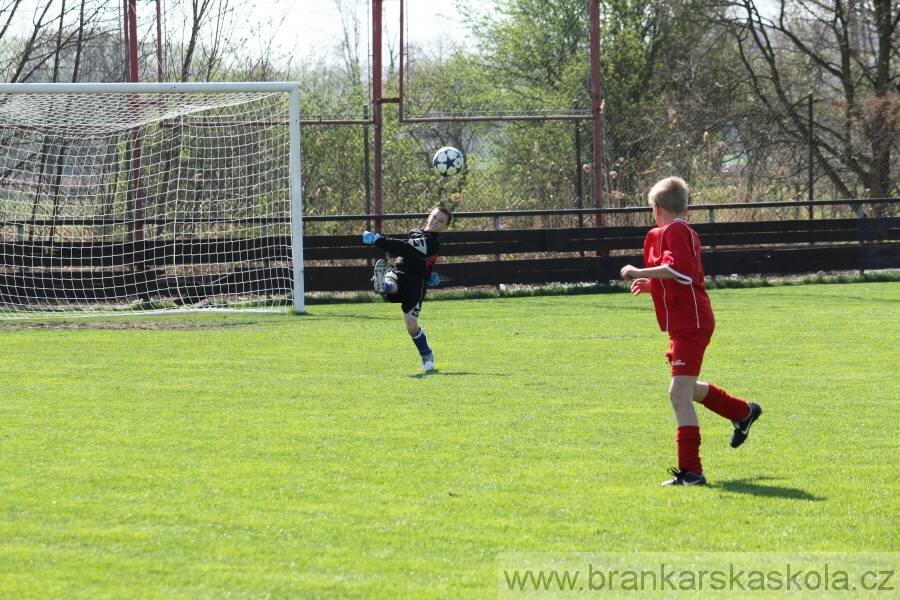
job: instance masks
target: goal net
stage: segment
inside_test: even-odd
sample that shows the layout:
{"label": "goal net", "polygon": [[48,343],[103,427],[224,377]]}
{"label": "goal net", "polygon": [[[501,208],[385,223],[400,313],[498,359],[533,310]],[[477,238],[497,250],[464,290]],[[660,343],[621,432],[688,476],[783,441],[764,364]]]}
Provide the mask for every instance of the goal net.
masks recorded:
{"label": "goal net", "polygon": [[0,84],[0,319],[112,315],[181,310],[284,310],[285,305],[303,313],[303,280],[298,87],[296,83],[217,84]]}

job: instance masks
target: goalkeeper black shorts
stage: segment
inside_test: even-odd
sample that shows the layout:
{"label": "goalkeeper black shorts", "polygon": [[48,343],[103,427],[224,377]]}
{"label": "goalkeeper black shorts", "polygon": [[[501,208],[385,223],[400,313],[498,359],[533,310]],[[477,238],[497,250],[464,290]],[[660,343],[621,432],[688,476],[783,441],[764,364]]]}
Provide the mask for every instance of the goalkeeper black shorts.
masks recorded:
{"label": "goalkeeper black shorts", "polygon": [[397,285],[398,291],[394,293],[386,295],[386,299],[390,302],[395,303],[400,303],[404,314],[409,314],[414,318],[418,318],[418,313],[421,308],[421,304],[426,294],[426,281],[420,276],[416,274],[407,272],[398,267],[391,267],[385,277],[385,279],[394,281]]}

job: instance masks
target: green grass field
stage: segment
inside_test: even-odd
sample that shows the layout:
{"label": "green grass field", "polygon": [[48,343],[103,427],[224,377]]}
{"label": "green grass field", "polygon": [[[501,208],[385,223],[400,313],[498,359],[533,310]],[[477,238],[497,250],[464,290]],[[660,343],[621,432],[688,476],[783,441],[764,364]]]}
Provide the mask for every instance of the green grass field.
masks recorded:
{"label": "green grass field", "polygon": [[307,315],[206,315],[67,322],[67,326],[0,325],[4,354],[0,391],[0,598],[272,598],[321,597],[396,598],[498,597],[498,556],[503,553],[631,552],[900,552],[897,412],[900,335],[900,282],[712,290],[718,325],[701,377],[764,407],[765,413],[742,449],[729,448],[731,424],[700,407],[704,465],[711,485],[704,488],[659,487],[675,459],[674,420],[667,396],[666,336],[657,329],[649,298],[618,294],[427,302],[421,318],[436,354],[438,371],[423,376],[397,306],[382,303],[309,306]]}

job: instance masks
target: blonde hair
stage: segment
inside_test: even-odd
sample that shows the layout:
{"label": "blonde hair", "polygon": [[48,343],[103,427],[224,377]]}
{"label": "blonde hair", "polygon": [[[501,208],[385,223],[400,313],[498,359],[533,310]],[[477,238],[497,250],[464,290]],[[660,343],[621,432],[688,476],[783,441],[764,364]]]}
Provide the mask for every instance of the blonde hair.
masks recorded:
{"label": "blonde hair", "polygon": [[678,177],[668,177],[657,182],[651,189],[648,194],[648,200],[651,205],[656,205],[665,210],[673,212],[677,214],[682,214],[687,208],[689,201],[689,188],[685,181]]}

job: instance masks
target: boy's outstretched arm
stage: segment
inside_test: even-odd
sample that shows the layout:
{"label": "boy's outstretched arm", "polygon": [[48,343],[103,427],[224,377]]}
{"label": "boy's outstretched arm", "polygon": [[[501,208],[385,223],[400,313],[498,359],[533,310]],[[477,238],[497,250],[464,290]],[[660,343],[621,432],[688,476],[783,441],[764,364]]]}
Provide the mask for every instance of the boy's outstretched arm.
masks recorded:
{"label": "boy's outstretched arm", "polygon": [[670,270],[665,266],[661,266],[641,269],[630,265],[625,265],[620,271],[620,275],[623,280],[632,282],[630,289],[631,293],[636,296],[642,293],[650,293],[650,279],[654,278],[661,279],[676,279],[677,275]]}
{"label": "boy's outstretched arm", "polygon": [[628,281],[639,278],[662,279],[679,279],[678,275],[672,271],[666,266],[660,266],[640,269],[631,265],[625,265],[620,271],[620,275],[623,280]]}

